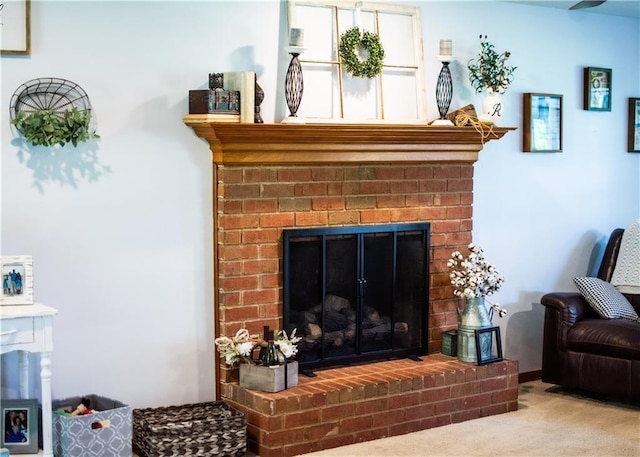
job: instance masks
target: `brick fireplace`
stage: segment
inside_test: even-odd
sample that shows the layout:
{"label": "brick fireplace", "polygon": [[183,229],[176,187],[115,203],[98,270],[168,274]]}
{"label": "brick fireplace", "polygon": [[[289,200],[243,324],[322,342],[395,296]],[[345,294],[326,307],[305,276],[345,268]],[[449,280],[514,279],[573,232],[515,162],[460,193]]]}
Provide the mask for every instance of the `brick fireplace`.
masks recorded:
{"label": "brick fireplace", "polygon": [[428,354],[422,362],[400,360],[320,371],[317,378],[301,378],[299,386],[272,395],[243,389],[237,385],[237,370],[230,370],[217,361],[217,394],[248,415],[249,448],[263,457],[293,455],[378,438],[517,409],[517,362],[505,361],[481,367],[463,363],[440,354],[443,331],[457,327],[457,301],[453,296],[445,265],[450,253],[471,243],[473,191],[473,164],[486,141],[503,136],[509,129],[494,129],[494,136],[484,139],[471,127],[431,127],[423,125],[360,125],[216,124],[185,116],[185,123],[209,143],[214,163],[214,285],[216,293],[216,335],[233,335],[240,327],[259,334],[264,326],[282,328],[282,229],[289,228],[431,222]]}

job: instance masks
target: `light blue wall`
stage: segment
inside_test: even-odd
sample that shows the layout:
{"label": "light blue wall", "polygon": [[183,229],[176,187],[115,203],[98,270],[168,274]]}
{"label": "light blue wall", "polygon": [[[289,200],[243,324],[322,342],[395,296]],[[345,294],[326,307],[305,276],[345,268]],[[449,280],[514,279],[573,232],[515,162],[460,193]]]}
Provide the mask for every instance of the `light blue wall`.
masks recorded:
{"label": "light blue wall", "polygon": [[[282,49],[285,35],[284,6],[274,1],[248,2],[88,2],[33,1],[32,9],[32,54],[27,57],[2,57],[0,125],[2,129],[1,182],[1,254],[33,254],[36,300],[60,309],[55,321],[53,365],[53,394],[55,398],[91,393],[114,397],[137,407],[205,401],[214,398],[213,361],[211,166],[207,144],[181,122],[188,110],[187,91],[206,87],[209,71],[256,71],[266,95],[262,106],[265,122],[279,122],[285,113],[282,90],[287,58]],[[506,94],[506,124],[519,128],[485,147],[475,168],[474,238],[507,279],[496,299],[510,311],[501,321],[507,357],[520,359],[521,371],[539,370],[542,326],[541,294],[551,290],[573,290],[572,276],[585,274],[594,248],[614,227],[623,226],[640,215],[640,154],[626,153],[626,98],[640,96],[640,25],[638,20],[498,2],[406,2],[421,6],[430,119],[437,117],[434,91],[439,65],[436,59],[439,38],[452,38],[458,62],[454,67],[455,95],[452,108],[480,101],[467,84],[464,64],[477,51],[479,33],[488,34],[498,49],[509,49],[517,69],[515,81]],[[91,98],[101,138],[93,149],[86,145],[53,152],[40,148],[28,153],[20,150],[8,122],[8,101],[16,88],[29,79],[54,76],[81,84]],[[523,91],[564,94],[564,152],[560,154],[521,153],[521,101]],[[582,69],[585,65],[613,68],[613,110],[609,114],[582,111]],[[15,354],[3,355],[1,380],[5,396],[17,396]],[[312,95],[306,93],[302,104],[312,102]]]}

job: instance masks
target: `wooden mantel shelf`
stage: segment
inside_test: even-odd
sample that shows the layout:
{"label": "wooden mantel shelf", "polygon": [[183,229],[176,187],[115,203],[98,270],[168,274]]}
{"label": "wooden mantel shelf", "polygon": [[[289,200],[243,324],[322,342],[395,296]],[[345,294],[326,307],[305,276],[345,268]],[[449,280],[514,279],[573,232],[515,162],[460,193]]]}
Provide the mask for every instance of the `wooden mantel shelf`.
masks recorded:
{"label": "wooden mantel shelf", "polygon": [[478,160],[478,153],[488,141],[501,138],[512,128],[493,128],[489,135],[485,130],[485,139],[474,127],[432,126],[417,124],[263,124],[219,123],[201,120],[201,116],[185,115],[184,122],[200,137],[209,142],[214,163],[221,165],[252,165],[366,163],[431,162],[474,162]]}

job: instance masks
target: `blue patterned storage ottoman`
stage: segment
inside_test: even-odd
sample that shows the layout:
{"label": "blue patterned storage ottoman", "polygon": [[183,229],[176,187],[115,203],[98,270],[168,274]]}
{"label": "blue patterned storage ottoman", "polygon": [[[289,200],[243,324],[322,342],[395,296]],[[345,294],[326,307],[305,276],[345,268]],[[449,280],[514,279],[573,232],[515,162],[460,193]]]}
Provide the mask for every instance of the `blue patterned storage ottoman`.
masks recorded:
{"label": "blue patterned storage ottoman", "polygon": [[[55,457],[132,457],[132,408],[120,402],[95,395],[86,395],[84,396],[52,401],[53,417],[53,451]],[[57,414],[55,411],[61,408],[72,409],[80,405],[84,398],[90,401],[89,408],[95,411],[91,414],[72,416]]]}
{"label": "blue patterned storage ottoman", "polygon": [[246,452],[246,423],[244,413],[231,409],[224,401],[211,402],[133,410],[133,449],[141,457],[178,457],[201,456],[244,456]]}

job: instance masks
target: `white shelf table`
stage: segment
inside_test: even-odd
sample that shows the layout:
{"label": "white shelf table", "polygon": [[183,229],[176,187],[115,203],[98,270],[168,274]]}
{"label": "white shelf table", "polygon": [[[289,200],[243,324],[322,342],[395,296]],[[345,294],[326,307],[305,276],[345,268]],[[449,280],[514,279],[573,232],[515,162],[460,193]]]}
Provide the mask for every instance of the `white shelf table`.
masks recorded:
{"label": "white shelf table", "polygon": [[0,344],[1,354],[18,350],[19,362],[19,372],[20,394],[21,398],[26,399],[29,395],[29,365],[28,352],[39,353],[42,412],[42,424],[43,450],[37,454],[46,457],[53,457],[52,440],[52,423],[51,362],[50,355],[53,350],[53,316],[59,311],[46,305],[36,303],[31,305],[6,305],[0,306]]}

